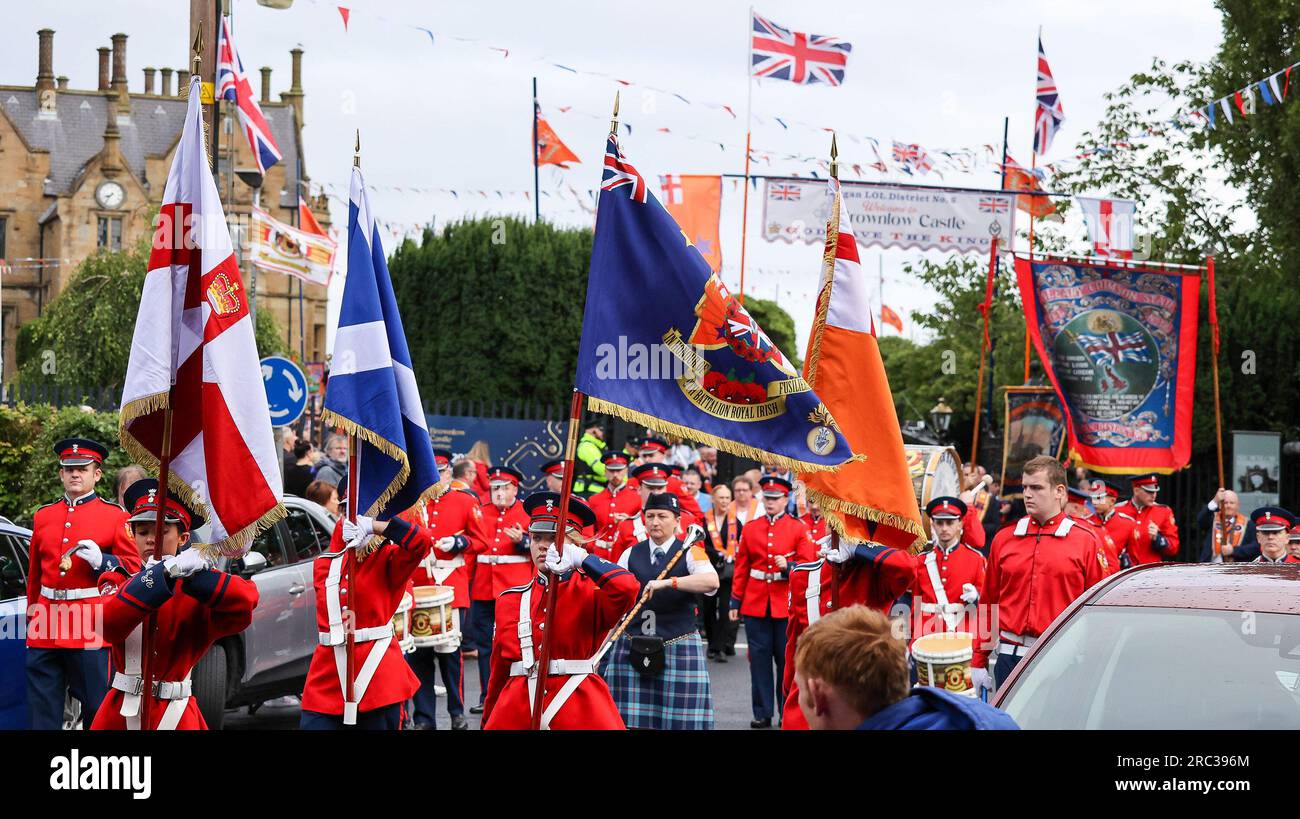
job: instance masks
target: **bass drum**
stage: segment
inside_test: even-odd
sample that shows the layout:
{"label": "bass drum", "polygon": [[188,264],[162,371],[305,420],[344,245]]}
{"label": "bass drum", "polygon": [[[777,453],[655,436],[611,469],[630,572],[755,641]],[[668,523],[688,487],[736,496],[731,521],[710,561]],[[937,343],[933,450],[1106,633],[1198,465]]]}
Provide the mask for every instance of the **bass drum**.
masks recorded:
{"label": "bass drum", "polygon": [[929,517],[925,513],[926,506],[933,498],[945,496],[958,496],[964,489],[960,457],[953,447],[909,445],[904,448],[926,535],[931,536]]}

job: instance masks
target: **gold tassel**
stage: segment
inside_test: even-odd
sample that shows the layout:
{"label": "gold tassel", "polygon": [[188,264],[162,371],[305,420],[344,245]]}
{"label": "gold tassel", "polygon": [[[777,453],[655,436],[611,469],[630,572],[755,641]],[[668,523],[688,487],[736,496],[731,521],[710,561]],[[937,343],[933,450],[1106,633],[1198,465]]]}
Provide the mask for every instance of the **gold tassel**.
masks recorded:
{"label": "gold tassel", "polygon": [[838,243],[838,226],[841,201],[837,194],[832,207],[832,213],[827,225],[827,239],[823,257],[823,281],[817,304],[817,311],[810,337],[810,347],[805,366],[805,379],[812,389],[816,391],[815,378],[820,356],[820,349],[833,287],[835,255]]}
{"label": "gold tassel", "polygon": [[807,490],[810,497],[816,501],[826,514],[828,525],[842,536],[849,537],[841,515],[850,515],[886,525],[913,535],[914,539],[909,551],[913,554],[919,553],[928,541],[921,524],[916,521],[900,515],[844,501],[810,487]]}

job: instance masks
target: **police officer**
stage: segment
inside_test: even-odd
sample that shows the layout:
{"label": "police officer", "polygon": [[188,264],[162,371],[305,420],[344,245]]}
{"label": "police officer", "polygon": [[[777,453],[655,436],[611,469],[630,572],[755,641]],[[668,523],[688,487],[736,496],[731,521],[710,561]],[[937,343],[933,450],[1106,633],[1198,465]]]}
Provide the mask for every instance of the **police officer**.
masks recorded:
{"label": "police officer", "polygon": [[1260,548],[1260,556],[1253,560],[1252,564],[1293,563],[1300,562],[1300,558],[1296,558],[1288,553],[1289,529],[1297,523],[1296,518],[1287,510],[1280,507],[1267,506],[1258,508],[1252,512],[1251,519],[1255,526],[1256,538]]}
{"label": "police officer", "polygon": [[[1103,546],[1089,527],[1080,525],[1063,512],[1067,495],[1067,476],[1061,464],[1050,456],[1041,455],[1029,460],[1023,468],[1023,487],[1026,516],[999,531],[991,545],[981,604],[996,607],[999,638],[993,672],[1000,685],[1055,618],[1088,588],[1103,578],[1107,570]],[[977,645],[972,662],[972,682],[976,690],[993,688],[988,672],[990,649]]]}
{"label": "police officer", "polygon": [[101,575],[121,570],[128,577],[141,567],[141,556],[126,527],[127,512],[94,492],[109,450],[101,444],[85,438],[67,438],[54,445],[64,497],[38,509],[34,517],[27,582],[28,624],[26,638],[27,695],[30,727],[39,730],[61,729],[67,690],[82,703],[83,724],[89,728],[107,691],[110,656],[102,635],[95,630],[102,621]]}
{"label": "police officer", "polygon": [[605,467],[603,457],[606,448],[604,427],[599,423],[592,422],[587,426],[576,450],[576,477],[574,481],[573,491],[581,497],[586,498],[604,489],[606,485]]}
{"label": "police officer", "polygon": [[789,602],[789,570],[794,564],[815,559],[817,549],[809,537],[807,525],[785,513],[792,483],[781,476],[765,475],[760,482],[765,514],[744,524],[736,557],[729,616],[732,620],[743,619],[749,650],[753,720],[750,728],[770,729],[778,695],[784,699],[784,670]]}

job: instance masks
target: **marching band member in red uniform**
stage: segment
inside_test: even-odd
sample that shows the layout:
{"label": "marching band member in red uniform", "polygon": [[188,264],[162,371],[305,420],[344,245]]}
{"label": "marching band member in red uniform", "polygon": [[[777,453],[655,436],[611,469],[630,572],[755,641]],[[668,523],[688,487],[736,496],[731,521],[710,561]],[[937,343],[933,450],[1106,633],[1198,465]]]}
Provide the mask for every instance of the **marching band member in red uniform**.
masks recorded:
{"label": "marching band member in red uniform", "polygon": [[[629,571],[585,551],[573,542],[584,527],[595,524],[595,515],[581,499],[571,497],[563,547],[556,549],[559,495],[550,491],[531,494],[525,505],[531,520],[529,525],[531,557],[537,576],[527,583],[506,591],[498,602],[490,681],[482,721],[485,730],[523,730],[531,727],[532,701],[536,695],[538,652],[543,635],[551,642],[542,728],[561,729],[623,729],[625,725],[604,680],[595,671],[592,660],[608,634],[635,604],[641,585]],[[548,583],[558,583],[555,609],[544,633],[540,628]]]}
{"label": "marching band member in red uniform", "polygon": [[[554,492],[558,495],[562,490],[564,482],[564,468],[565,462],[561,460],[553,460],[543,464],[542,471],[545,477],[545,491]],[[597,524],[585,527],[581,533],[581,541],[590,551],[597,535]]]}
{"label": "marching band member in red uniform", "polygon": [[817,549],[809,537],[807,526],[785,512],[792,484],[784,478],[767,474],[760,481],[765,514],[744,524],[736,556],[732,585],[729,618],[734,621],[743,617],[749,652],[753,719],[750,728],[770,728],[776,704],[784,699],[784,668],[786,652],[790,568],[797,563],[815,560]]}
{"label": "marching band member in red uniform", "polygon": [[1159,562],[1177,555],[1179,550],[1179,536],[1172,509],[1155,501],[1159,487],[1158,474],[1149,474],[1131,478],[1133,497],[1127,502],[1116,507],[1117,511],[1131,517],[1136,523],[1123,541],[1116,539],[1116,544],[1128,554],[1130,562],[1135,565]]}
{"label": "marching band member in red uniform", "polygon": [[[1089,527],[1079,525],[1063,511],[1068,483],[1063,466],[1051,456],[1037,456],[1026,463],[1022,474],[1026,517],[998,532],[991,546],[981,604],[998,607],[996,620],[1000,639],[994,672],[1000,685],[1055,617],[1092,585],[1104,578],[1107,570],[1103,547]],[[972,683],[975,690],[992,688],[988,670],[990,648],[977,644],[972,662]]]}
{"label": "marching band member in red uniform", "polygon": [[[671,490],[671,480],[667,466],[661,463],[651,462],[636,467],[632,472],[631,481],[634,481],[642,508],[651,495]],[[636,514],[624,520],[619,524],[609,558],[616,563],[624,551],[647,538],[644,520],[639,509]],[[699,517],[686,511],[683,502],[677,535],[681,539],[690,526],[699,522]]]}
{"label": "marching band member in red uniform", "polygon": [[[702,519],[702,512],[697,499],[685,486],[679,477],[673,474],[671,466],[664,463],[669,447],[667,442],[657,437],[649,436],[640,441],[638,451],[640,465],[651,464],[659,464],[663,466],[667,477],[667,490],[678,496],[683,511],[691,516],[692,520]],[[635,468],[628,485],[635,487],[639,481]]]}
{"label": "marching band member in red uniform", "polygon": [[[470,530],[482,516],[478,495],[470,488],[476,470],[472,462],[464,459],[452,468],[450,450],[434,449],[434,455],[439,471],[439,481],[448,486],[439,497],[427,503],[424,524],[429,527],[435,545],[413,573],[412,582],[414,586],[444,586],[454,589],[453,616],[463,625],[469,606],[469,569],[465,554],[470,544]],[[463,664],[459,645],[449,652],[439,652],[428,646],[417,648],[405,657],[420,682],[420,688],[413,697],[413,724],[415,729],[432,729],[436,727],[436,675],[440,674],[447,693],[447,708],[452,730],[468,730],[469,724],[464,715],[463,692]]]}
{"label": "marching band member in red uniform", "polygon": [[471,532],[471,553],[475,563],[470,589],[470,612],[464,635],[466,644],[477,651],[480,682],[480,701],[470,709],[471,713],[482,713],[483,702],[489,683],[492,630],[496,615],[496,602],[502,591],[527,581],[531,574],[527,534],[528,517],[518,497],[518,488],[524,477],[519,471],[509,467],[496,466],[489,470],[491,502],[481,505],[481,517]]}
{"label": "marching band member in red uniform", "polygon": [[[302,698],[301,730],[397,730],[402,726],[404,703],[420,689],[420,682],[405,660],[393,630],[392,620],[413,574],[433,547],[432,530],[397,517],[385,522],[358,515],[355,523],[348,520],[345,509],[333,532],[329,554],[319,555],[314,562],[314,584],[316,595],[318,642],[310,664]],[[345,608],[353,618],[354,652],[353,702],[345,702],[344,682],[347,661]],[[387,539],[367,555],[361,554],[374,535]],[[350,582],[346,570],[347,550],[353,550]],[[347,504],[346,479],[340,483],[340,495]]]}
{"label": "marching band member in red uniform", "polygon": [[818,503],[813,498],[805,498],[806,513],[799,516],[800,520],[808,527],[810,539],[815,543],[822,541],[828,535],[828,528],[826,520]]}
{"label": "marching band member in red uniform", "polygon": [[[1130,503],[1119,503],[1120,488],[1109,481],[1095,481],[1093,486],[1094,492],[1093,501],[1097,514],[1119,556],[1116,571],[1126,568],[1131,565],[1129,556],[1124,547],[1128,542],[1137,523],[1136,519],[1129,513],[1133,511]],[[1104,494],[1104,498],[1099,497]]]}
{"label": "marching band member in red uniform", "polygon": [[1070,486],[1067,490],[1067,502],[1065,508],[1065,513],[1080,523],[1089,527],[1101,543],[1106,560],[1106,576],[1118,572],[1120,563],[1118,548],[1100,518],[1095,513],[1088,510],[1087,502],[1094,497],[1093,493]]}
{"label": "marching band member in red uniform", "polygon": [[[260,594],[252,581],[211,568],[211,561],[190,545],[190,532],[205,521],[172,492],[161,495],[156,478],[134,482],[123,496],[132,513],[128,523],[141,552],[150,556],[149,565],[134,575],[104,606],[105,637],[112,643],[114,672],[109,693],[90,727],[94,730],[206,730],[207,726],[192,695],[191,674],[194,666],[217,640],[243,631],[250,623]],[[144,692],[145,633],[151,614],[154,624],[148,660],[153,692]],[[164,504],[164,524],[161,542],[156,536],[158,503]],[[151,696],[149,726],[141,726],[144,709],[141,696]]]}
{"label": "marching band member in red uniform", "polygon": [[841,609],[860,604],[885,613],[913,583],[916,572],[914,560],[907,552],[875,543],[858,544],[842,539],[837,548],[830,548],[828,536],[819,541],[818,560],[791,565],[789,576],[789,618],[785,641],[783,686],[786,691],[781,728],[791,730],[807,730],[809,725],[799,706],[799,692],[796,684],[794,659],[800,637],[807,628],[837,607]]}
{"label": "marching band member in red uniform", "polygon": [[939,497],[931,500],[926,509],[934,536],[931,548],[915,556],[915,579],[912,585],[915,628],[913,639],[931,633],[967,631],[975,635],[977,644],[980,637],[974,624],[974,607],[978,604],[985,579],[987,560],[974,546],[962,540],[969,513],[965,503],[956,497]]}
{"label": "marching band member in red uniform", "polygon": [[629,457],[624,452],[611,452],[602,457],[605,468],[606,487],[586,501],[597,518],[596,539],[587,545],[588,551],[613,562],[613,545],[617,536],[619,524],[640,512],[642,503],[640,493],[628,484]]}
{"label": "marching band member in red uniform", "polygon": [[133,574],[141,568],[141,556],[125,525],[128,514],[120,507],[94,493],[108,449],[101,444],[83,438],[67,438],[54,445],[64,497],[38,509],[33,520],[27,579],[27,621],[26,644],[27,697],[30,728],[38,730],[59,730],[62,726],[67,690],[81,702],[84,725],[91,725],[107,690],[110,653],[98,628],[102,606],[101,577],[118,573]]}

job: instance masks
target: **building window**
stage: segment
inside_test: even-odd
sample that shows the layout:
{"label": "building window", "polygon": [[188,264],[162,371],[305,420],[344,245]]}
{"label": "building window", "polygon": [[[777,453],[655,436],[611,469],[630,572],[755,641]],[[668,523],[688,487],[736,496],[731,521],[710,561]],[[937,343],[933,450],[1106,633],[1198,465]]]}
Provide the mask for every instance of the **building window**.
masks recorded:
{"label": "building window", "polygon": [[98,247],[116,251],[122,250],[122,219],[118,217],[108,217],[100,216],[98,220]]}
{"label": "building window", "polygon": [[7,223],[7,218],[0,215],[0,260],[7,258],[6,249]]}

